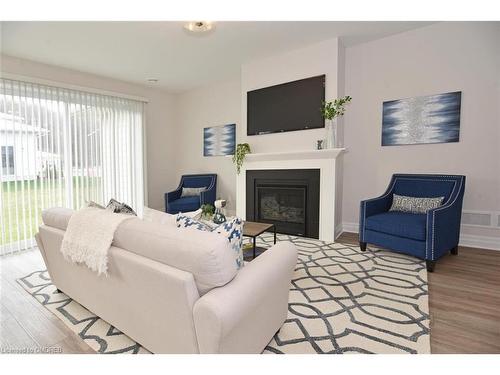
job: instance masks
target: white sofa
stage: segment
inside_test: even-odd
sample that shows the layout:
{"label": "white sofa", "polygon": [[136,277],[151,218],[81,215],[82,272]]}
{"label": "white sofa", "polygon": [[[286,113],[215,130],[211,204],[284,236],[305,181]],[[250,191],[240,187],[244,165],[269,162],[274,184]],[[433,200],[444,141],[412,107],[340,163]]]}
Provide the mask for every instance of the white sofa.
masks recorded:
{"label": "white sofa", "polygon": [[171,226],[148,222],[135,218],[123,222],[117,229],[112,246],[109,251],[108,274],[99,276],[84,265],[78,265],[65,260],[60,251],[61,243],[73,210],[58,208],[53,208],[43,212],[43,223],[36,238],[50,275],[56,287],[88,309],[154,353],[260,353],[280,328],[287,315],[288,297],[291,277],[297,261],[297,250],[291,242],[280,242],[238,271],[233,267],[234,257],[226,248],[228,241],[215,233],[176,228]]}

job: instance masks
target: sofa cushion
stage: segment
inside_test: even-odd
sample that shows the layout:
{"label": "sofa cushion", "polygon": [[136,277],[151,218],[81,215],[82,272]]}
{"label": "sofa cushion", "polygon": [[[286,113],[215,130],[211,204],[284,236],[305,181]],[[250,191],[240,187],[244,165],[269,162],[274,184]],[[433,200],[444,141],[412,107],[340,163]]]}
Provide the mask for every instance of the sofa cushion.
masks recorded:
{"label": "sofa cushion", "polygon": [[223,286],[234,278],[237,272],[237,268],[234,264],[231,246],[227,239],[213,232],[180,230],[174,226],[145,222],[139,219],[131,219],[122,223],[116,230],[113,245],[185,271],[190,272],[193,276],[201,296],[215,287]]}
{"label": "sofa cushion", "polygon": [[193,229],[203,231],[210,231],[219,234],[227,239],[231,245],[232,251],[235,261],[235,266],[239,269],[244,266],[244,259],[242,246],[243,234],[243,222],[240,218],[236,217],[228,221],[214,227],[210,226],[210,225],[186,216],[182,214],[178,214],[176,219],[177,227],[187,229]]}
{"label": "sofa cushion", "polygon": [[[147,222],[135,217],[121,223],[115,233],[112,245],[167,265],[183,270],[192,274],[200,295],[204,294],[216,287],[225,285],[236,276],[237,268],[234,263],[231,246],[227,239],[216,233],[201,231],[195,231],[179,230],[175,225],[171,226],[153,222]],[[54,208],[43,211],[42,216],[45,225],[65,230],[74,210],[61,208]]]}
{"label": "sofa cushion", "polygon": [[[177,215],[166,213],[162,211],[156,210],[146,206],[144,206],[142,220],[149,222],[154,222],[162,224],[176,226],[176,219]],[[186,216],[192,218],[196,220],[200,218],[202,213],[202,209],[197,209],[199,210],[182,213]]]}
{"label": "sofa cushion", "polygon": [[175,226],[176,224],[176,215],[173,215],[144,206],[142,220],[148,222],[153,222],[161,224]]}
{"label": "sofa cushion", "polygon": [[192,197],[188,197],[180,198],[178,199],[168,203],[170,211],[171,210],[184,212],[191,211],[198,209],[200,205],[200,197],[198,196],[190,196]]}
{"label": "sofa cushion", "polygon": [[75,210],[66,208],[59,207],[56,207],[48,209],[42,211],[42,220],[45,225],[59,229],[65,231],[68,225],[70,219]]}
{"label": "sofa cushion", "polygon": [[426,214],[417,214],[393,211],[383,213],[370,216],[366,218],[365,227],[368,229],[379,232],[397,236],[405,238],[409,238],[422,241],[425,241],[426,237]]}
{"label": "sofa cushion", "polygon": [[428,176],[428,177],[417,175],[396,175],[393,191],[394,194],[416,197],[444,197],[444,203],[448,200],[454,189],[458,181],[456,176],[449,176],[450,178],[443,176],[440,177],[436,176]]}

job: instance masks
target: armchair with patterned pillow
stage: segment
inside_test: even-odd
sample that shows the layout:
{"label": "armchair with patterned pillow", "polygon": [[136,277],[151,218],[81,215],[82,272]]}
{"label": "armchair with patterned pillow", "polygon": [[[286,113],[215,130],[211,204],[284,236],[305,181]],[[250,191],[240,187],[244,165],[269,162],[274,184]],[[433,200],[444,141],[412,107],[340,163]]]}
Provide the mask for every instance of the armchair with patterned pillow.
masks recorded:
{"label": "armchair with patterned pillow", "polygon": [[437,260],[449,252],[454,255],[458,254],[458,248],[462,207],[465,185],[465,176],[459,175],[403,174],[394,174],[385,193],[379,197],[361,201],[360,208],[359,238],[361,251],[365,251],[368,243],[424,259],[429,272],[433,271]]}
{"label": "armchair with patterned pillow", "polygon": [[167,213],[174,214],[181,212],[188,212],[197,210],[204,204],[209,204],[214,205],[216,198],[216,192],[217,174],[192,174],[190,175],[183,175],[179,184],[176,190],[165,194],[165,208]]}

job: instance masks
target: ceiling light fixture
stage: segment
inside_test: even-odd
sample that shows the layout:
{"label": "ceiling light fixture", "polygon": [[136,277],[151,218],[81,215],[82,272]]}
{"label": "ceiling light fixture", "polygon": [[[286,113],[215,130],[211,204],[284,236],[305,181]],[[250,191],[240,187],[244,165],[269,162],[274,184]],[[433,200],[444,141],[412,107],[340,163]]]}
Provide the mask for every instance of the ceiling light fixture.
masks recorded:
{"label": "ceiling light fixture", "polygon": [[206,33],[214,29],[216,27],[215,26],[214,22],[208,21],[191,21],[193,22],[189,22],[184,25],[184,29],[192,33]]}

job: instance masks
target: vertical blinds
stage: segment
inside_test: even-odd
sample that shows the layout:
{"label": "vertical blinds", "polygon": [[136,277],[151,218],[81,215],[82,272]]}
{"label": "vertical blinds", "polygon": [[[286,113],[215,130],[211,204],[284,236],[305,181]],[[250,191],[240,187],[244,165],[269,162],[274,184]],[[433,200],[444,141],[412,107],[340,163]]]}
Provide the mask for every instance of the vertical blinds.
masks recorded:
{"label": "vertical blinds", "polygon": [[34,236],[41,221],[41,211],[46,208],[60,206],[78,209],[91,200],[104,205],[112,198],[125,202],[141,213],[144,204],[143,161],[143,121],[144,103],[127,99],[7,79],[0,79],[0,143],[1,155],[0,182],[0,255],[22,250],[34,246]]}

